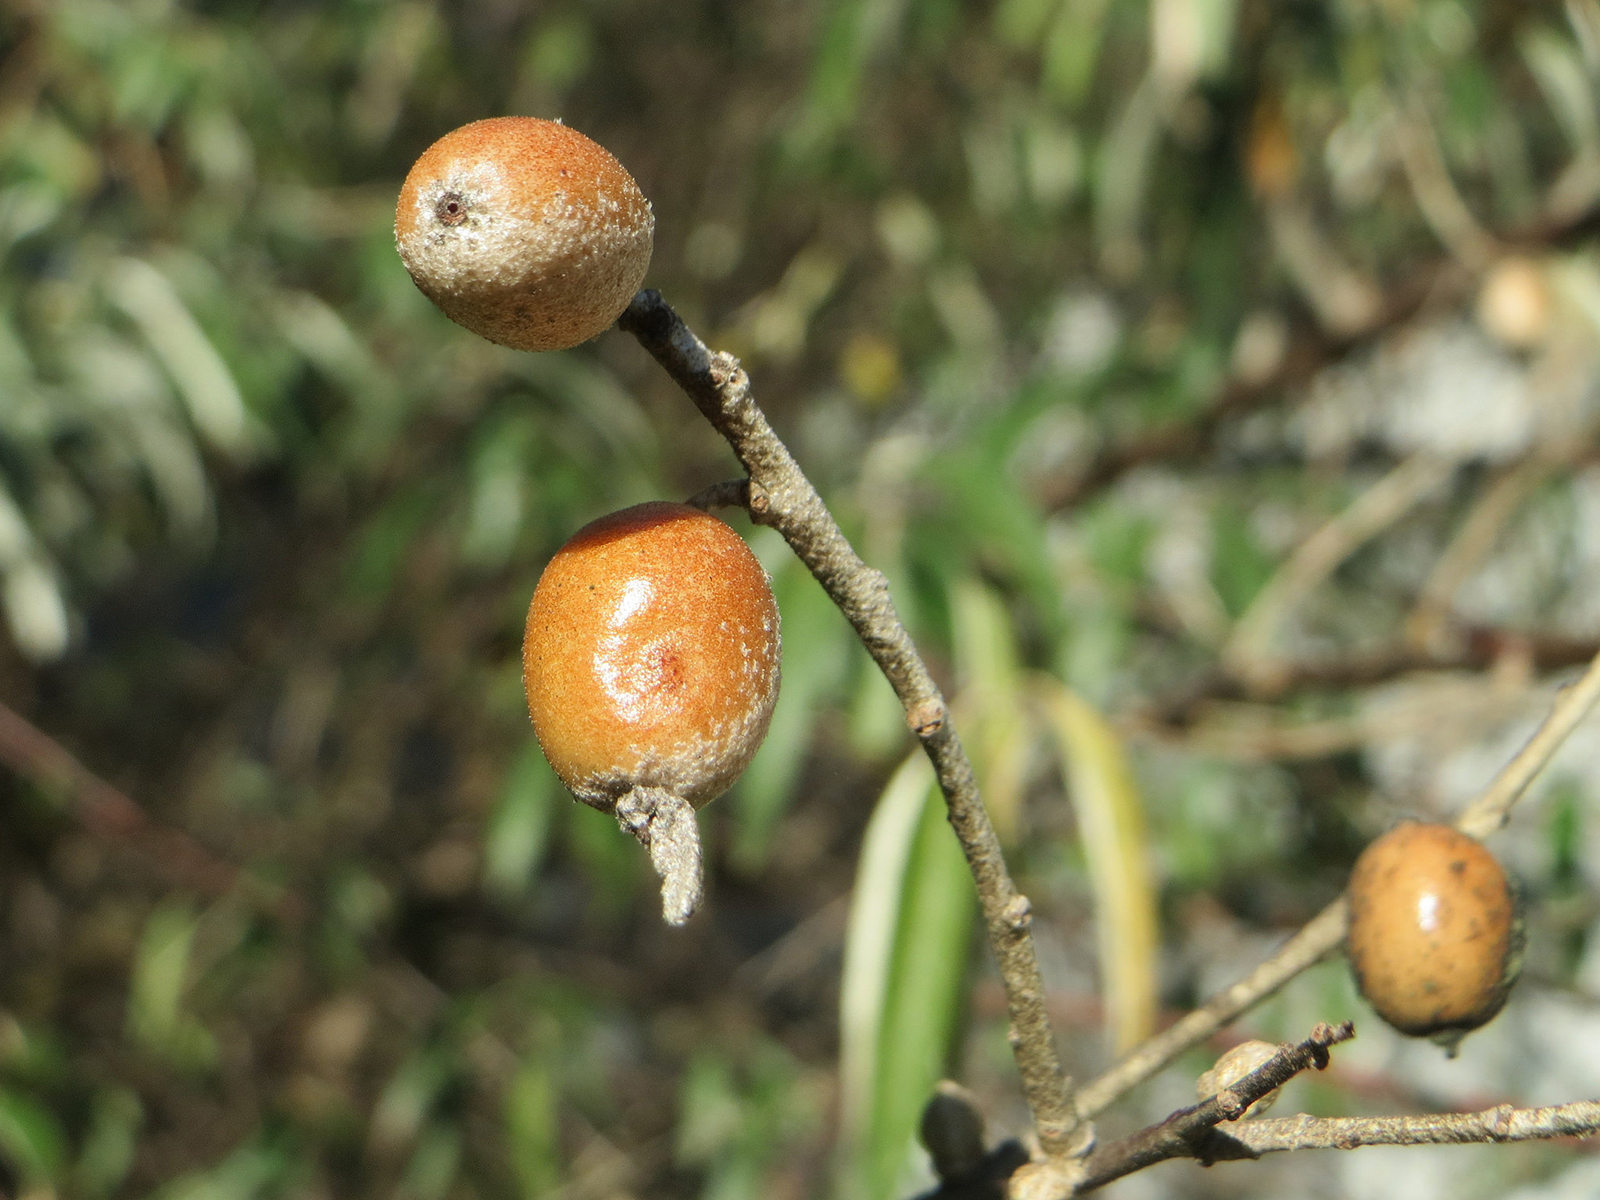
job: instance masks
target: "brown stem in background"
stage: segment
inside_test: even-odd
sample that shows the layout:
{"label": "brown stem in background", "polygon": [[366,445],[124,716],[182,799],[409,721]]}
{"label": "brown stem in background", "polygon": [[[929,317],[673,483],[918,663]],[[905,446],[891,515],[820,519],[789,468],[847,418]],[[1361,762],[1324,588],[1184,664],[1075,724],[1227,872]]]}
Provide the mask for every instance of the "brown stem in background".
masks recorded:
{"label": "brown stem in background", "polygon": [[1192,727],[1212,702],[1268,698],[1278,700],[1300,694],[1360,688],[1383,684],[1413,672],[1487,671],[1509,653],[1526,659],[1533,672],[1552,672],[1587,664],[1600,649],[1594,639],[1576,639],[1541,633],[1483,627],[1470,627],[1451,631],[1451,639],[1460,643],[1438,651],[1405,642],[1325,660],[1286,663],[1270,690],[1262,691],[1218,669],[1209,672],[1187,685],[1130,714],[1139,726],[1159,731]]}
{"label": "brown stem in background", "polygon": [[1469,209],[1452,179],[1432,121],[1419,95],[1393,105],[1396,148],[1419,211],[1438,239],[1463,266],[1476,273],[1487,269],[1500,250],[1498,244]]}
{"label": "brown stem in background", "polygon": [[[93,836],[113,847],[131,848],[174,885],[213,898],[229,894],[249,882],[235,866],[212,853],[190,834],[156,821],[130,797],[88,769],[56,741],[6,705],[0,703],[0,761],[61,804],[69,816]],[[295,896],[274,889],[262,898],[267,906],[288,917],[303,916],[303,907]]]}
{"label": "brown stem in background", "polygon": [[[1337,338],[1305,327],[1291,334],[1287,348],[1273,368],[1257,379],[1232,378],[1217,390],[1210,403],[1191,416],[1146,431],[1121,442],[1103,446],[1084,469],[1048,483],[1036,497],[1044,512],[1066,509],[1107,488],[1140,466],[1197,458],[1211,451],[1232,419],[1262,408],[1313,379],[1323,368],[1364,346],[1372,345],[1432,307],[1457,302],[1470,293],[1474,280],[1453,259],[1445,258],[1406,269],[1403,280],[1388,289],[1371,323]],[[1519,228],[1491,233],[1500,249],[1535,253],[1572,246],[1600,230],[1600,205],[1556,215]]]}
{"label": "brown stem in background", "polygon": [[1445,262],[1411,274],[1404,285],[1390,292],[1371,326],[1337,338],[1307,327],[1294,331],[1276,364],[1258,379],[1232,379],[1218,389],[1210,403],[1190,417],[1158,426],[1117,444],[1104,446],[1082,471],[1047,484],[1037,497],[1044,512],[1067,509],[1104,490],[1140,466],[1195,458],[1211,451],[1230,421],[1264,407],[1313,379],[1323,368],[1356,349],[1407,323],[1431,303],[1447,297],[1455,300],[1465,291],[1467,281],[1453,263]]}
{"label": "brown stem in background", "polygon": [[1239,619],[1219,655],[1229,672],[1253,685],[1272,689],[1285,671],[1284,661],[1273,653],[1273,640],[1284,620],[1356,550],[1411,511],[1417,503],[1448,480],[1455,470],[1455,463],[1421,451],[1403,461],[1305,539],[1269,579]]}
{"label": "brown stem in background", "polygon": [[1046,1014],[1043,986],[1030,929],[1031,907],[1014,885],[980,795],[973,770],[953,727],[945,701],[894,608],[885,577],[861,561],[822,500],[751,397],[748,378],[734,356],[710,351],[654,289],[639,292],[617,323],[656,359],[731,447],[752,481],[768,498],[765,512],[751,511],[752,519],[778,530],[840,608],[895,691],[936,772],[952,823],[973,874],[984,912],[987,933],[1006,988],[1015,1057],[1042,1146],[1055,1157],[1077,1148],[1080,1122]]}

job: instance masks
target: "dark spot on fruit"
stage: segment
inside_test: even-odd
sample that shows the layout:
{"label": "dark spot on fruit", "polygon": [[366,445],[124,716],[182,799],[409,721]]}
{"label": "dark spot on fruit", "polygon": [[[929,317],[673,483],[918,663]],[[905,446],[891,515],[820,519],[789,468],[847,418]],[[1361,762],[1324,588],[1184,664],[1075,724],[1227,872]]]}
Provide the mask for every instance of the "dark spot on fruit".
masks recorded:
{"label": "dark spot on fruit", "polygon": [[446,225],[456,225],[462,222],[468,214],[464,198],[458,192],[446,192],[439,200],[436,206],[436,218]]}
{"label": "dark spot on fruit", "polygon": [[674,691],[680,688],[684,681],[684,669],[681,657],[675,650],[664,648],[656,650],[654,666],[657,684],[661,690]]}

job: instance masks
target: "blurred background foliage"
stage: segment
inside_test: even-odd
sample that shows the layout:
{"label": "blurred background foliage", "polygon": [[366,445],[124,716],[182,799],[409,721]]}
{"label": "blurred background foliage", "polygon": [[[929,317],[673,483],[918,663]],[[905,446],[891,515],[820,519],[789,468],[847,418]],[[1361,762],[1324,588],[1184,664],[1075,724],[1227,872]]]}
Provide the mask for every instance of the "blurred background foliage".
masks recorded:
{"label": "blurred background foliage", "polygon": [[[982,1095],[999,1134],[1023,1129],[997,981],[975,942],[970,885],[891,696],[826,600],[774,536],[739,522],[773,575],[785,619],[784,693],[767,746],[735,792],[704,814],[714,876],[708,912],[681,933],[663,928],[638,847],[561,791],[530,739],[519,683],[520,621],[543,561],[584,520],[642,498],[688,495],[733,472],[725,450],[625,337],[543,357],[504,352],[450,325],[412,287],[392,250],[393,197],[412,158],[455,124],[504,112],[563,117],[616,152],[656,205],[656,285],[710,341],[742,355],[774,420],[895,595],[950,692],[1034,913],[1063,1048],[1078,1075],[1247,968],[1336,892],[1358,847],[1400,814],[1447,815],[1520,743],[1566,670],[1600,643],[1600,474],[1594,463],[1600,304],[1600,5],[1499,0],[839,0],[678,3],[377,0],[5,0],[0,9],[0,748],[0,1191],[37,1197],[894,1197],[929,1181],[910,1129],[936,1078],[953,1073]],[[1586,731],[1497,847],[1529,896],[1530,968],[1510,1010],[1452,1061],[1386,1035],[1333,964],[1310,973],[1228,1033],[1277,1039],[1353,1015],[1362,1040],[1278,1107],[1357,1113],[1580,1098],[1600,1086],[1600,736]],[[1159,1172],[1117,1186],[1132,1195],[1527,1196],[1592,1193],[1596,1160],[1533,1147],[1395,1151]],[[1219,1046],[1191,1055],[1106,1118],[1113,1132],[1181,1105]]]}

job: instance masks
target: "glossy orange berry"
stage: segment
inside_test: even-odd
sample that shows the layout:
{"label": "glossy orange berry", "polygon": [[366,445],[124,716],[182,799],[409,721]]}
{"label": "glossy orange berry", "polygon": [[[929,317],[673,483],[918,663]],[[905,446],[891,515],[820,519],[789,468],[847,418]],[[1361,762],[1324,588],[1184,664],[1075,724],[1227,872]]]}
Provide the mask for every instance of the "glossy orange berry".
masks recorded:
{"label": "glossy orange berry", "polygon": [[[722,521],[688,505],[654,501],[623,510],[586,525],[554,556],[539,579],[528,614],[523,653],[524,683],[535,733],[555,772],[579,799],[616,816],[648,847],[667,884],[690,868],[670,861],[665,839],[693,833],[693,811],[726,790],[750,762],[766,733],[779,689],[779,616],[765,572],[741,538]],[[669,917],[698,900],[698,878],[694,895],[667,904]],[[698,877],[698,844],[692,868]]]}
{"label": "glossy orange berry", "polygon": [[1446,825],[1405,822],[1371,843],[1357,860],[1347,892],[1350,912],[1347,949],[1358,987],[1381,1017],[1400,1032],[1415,1036],[1434,1036],[1449,1042],[1489,1021],[1503,1006],[1519,967],[1520,935],[1513,892],[1496,858],[1480,842]]}
{"label": "glossy orange berry", "polygon": [[740,537],[725,522],[688,505],[654,501],[623,510],[586,525],[551,559],[538,584],[528,614],[524,651],[524,676],[534,729],[554,769],[578,798],[608,810],[625,791],[640,785],[667,788],[699,807],[726,790],[748,764],[765,734],[779,686],[779,615],[764,570]]}

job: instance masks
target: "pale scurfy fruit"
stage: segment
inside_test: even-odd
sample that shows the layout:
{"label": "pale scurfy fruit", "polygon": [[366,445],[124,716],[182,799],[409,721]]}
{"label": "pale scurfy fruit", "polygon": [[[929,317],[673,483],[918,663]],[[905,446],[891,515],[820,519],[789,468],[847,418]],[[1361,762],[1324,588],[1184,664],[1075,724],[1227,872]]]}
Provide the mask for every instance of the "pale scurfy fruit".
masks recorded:
{"label": "pale scurfy fruit", "polygon": [[641,285],[651,257],[654,221],[650,206],[633,179],[609,152],[581,133],[558,122],[515,116],[479,120],[448,133],[418,157],[402,187],[396,209],[395,234],[399,255],[416,284],[449,318],[490,340],[516,349],[537,351],[571,347],[598,335],[614,322]]}
{"label": "pale scurfy fruit", "polygon": [[1513,892],[1497,860],[1480,842],[1446,825],[1406,822],[1371,843],[1357,860],[1347,891],[1350,911],[1347,948],[1357,985],[1379,1015],[1403,1034],[1434,1037],[1452,1046],[1464,1033],[1485,1024],[1502,1009],[1519,968],[1521,935]]}

